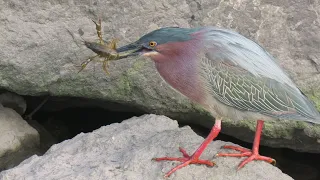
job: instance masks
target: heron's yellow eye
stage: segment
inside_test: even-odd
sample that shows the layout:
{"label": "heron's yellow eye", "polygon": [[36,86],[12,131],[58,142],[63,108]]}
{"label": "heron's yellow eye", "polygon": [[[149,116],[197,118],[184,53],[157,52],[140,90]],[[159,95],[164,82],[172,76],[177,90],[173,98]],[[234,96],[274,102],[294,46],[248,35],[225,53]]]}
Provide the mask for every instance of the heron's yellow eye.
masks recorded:
{"label": "heron's yellow eye", "polygon": [[149,44],[150,47],[154,47],[158,44],[154,41],[150,41]]}

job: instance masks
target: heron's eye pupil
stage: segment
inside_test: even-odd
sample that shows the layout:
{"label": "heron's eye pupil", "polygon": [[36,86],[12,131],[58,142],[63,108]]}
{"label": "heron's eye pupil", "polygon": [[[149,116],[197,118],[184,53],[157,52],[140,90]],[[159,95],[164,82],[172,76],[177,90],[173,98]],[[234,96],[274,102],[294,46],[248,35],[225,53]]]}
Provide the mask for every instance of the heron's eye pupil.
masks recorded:
{"label": "heron's eye pupil", "polygon": [[158,44],[154,41],[150,41],[149,44],[150,47],[154,47]]}

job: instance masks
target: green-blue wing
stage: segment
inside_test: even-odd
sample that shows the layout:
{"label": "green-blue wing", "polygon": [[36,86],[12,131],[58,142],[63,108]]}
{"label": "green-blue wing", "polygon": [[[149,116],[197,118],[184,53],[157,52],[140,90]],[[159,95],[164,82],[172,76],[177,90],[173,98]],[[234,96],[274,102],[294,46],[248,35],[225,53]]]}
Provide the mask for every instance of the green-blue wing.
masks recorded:
{"label": "green-blue wing", "polygon": [[211,39],[206,45],[206,58],[202,58],[201,63],[201,67],[203,71],[203,76],[208,81],[207,87],[214,97],[223,103],[236,108],[240,110],[258,112],[272,117],[288,119],[304,120],[319,123],[320,119],[319,113],[314,106],[301,92],[290,79],[275,62],[273,57],[264,50],[257,44],[239,34],[229,31],[219,29],[209,28],[209,35]]}

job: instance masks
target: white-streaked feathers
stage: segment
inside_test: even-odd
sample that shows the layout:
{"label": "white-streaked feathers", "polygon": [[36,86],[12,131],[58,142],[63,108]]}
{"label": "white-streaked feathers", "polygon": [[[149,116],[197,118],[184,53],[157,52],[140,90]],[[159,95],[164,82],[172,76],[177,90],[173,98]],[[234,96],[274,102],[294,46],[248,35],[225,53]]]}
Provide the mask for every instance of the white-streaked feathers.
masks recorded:
{"label": "white-streaked feathers", "polygon": [[[218,92],[214,92],[211,86],[219,85],[215,83],[213,77],[217,74],[213,74],[218,64],[222,62],[226,63],[250,73],[259,81],[259,80],[269,79],[270,82],[268,87],[271,91],[275,91],[274,97],[270,98],[276,98],[276,93],[279,88],[286,92],[290,97],[296,100],[295,105],[294,105],[299,113],[293,116],[287,115],[282,116],[295,119],[308,119],[307,121],[318,123],[320,122],[320,117],[319,113],[314,106],[300,91],[295,84],[277,64],[274,57],[271,55],[256,43],[235,32],[229,30],[216,28],[217,27],[208,27],[203,29],[205,31],[204,36],[202,39],[206,55],[208,59],[204,60],[201,67],[205,75],[203,76],[209,79],[209,84],[206,85],[206,89],[210,91],[214,96],[225,104],[250,111],[266,112],[268,108],[270,113],[279,111],[280,113],[283,112],[275,107],[271,108],[266,105],[265,108],[260,108],[263,107],[248,105],[253,102],[242,101],[243,99],[232,98],[232,102],[222,94]],[[230,88],[235,88],[235,86],[230,86]],[[278,100],[279,104],[281,104],[280,99]],[[282,115],[278,115],[279,119]]]}
{"label": "white-streaked feathers", "polygon": [[273,79],[281,83],[286,84],[296,89],[296,86],[286,74],[282,70],[275,61],[274,57],[273,57],[261,47],[256,43],[245,37],[235,32],[223,29],[212,27],[207,28],[206,39],[207,43],[205,43],[207,48],[220,48],[209,52],[214,57],[218,59],[225,60],[227,54],[228,60],[233,62],[237,66],[239,66],[256,76],[269,77],[267,78]]}

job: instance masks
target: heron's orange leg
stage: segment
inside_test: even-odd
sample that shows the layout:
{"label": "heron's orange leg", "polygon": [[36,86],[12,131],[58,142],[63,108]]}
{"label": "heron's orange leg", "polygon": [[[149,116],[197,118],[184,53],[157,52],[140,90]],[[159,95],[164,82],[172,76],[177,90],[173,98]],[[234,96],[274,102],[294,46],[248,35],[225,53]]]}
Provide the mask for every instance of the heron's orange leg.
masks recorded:
{"label": "heron's orange leg", "polygon": [[190,164],[204,164],[208,166],[214,166],[215,164],[214,162],[207,160],[203,160],[199,159],[199,158],[208,145],[210,144],[212,140],[216,138],[219,133],[221,129],[221,120],[217,120],[216,119],[215,124],[211,130],[210,134],[208,136],[199,147],[191,156],[187,154],[187,153],[184,149],[180,147],[179,149],[183,156],[184,157],[177,157],[179,158],[173,157],[169,157],[153,158],[153,160],[158,161],[165,161],[163,160],[172,161],[178,161],[182,163],[172,169],[167,173],[166,173],[165,177],[168,177],[173,173],[179,169],[180,169]]}
{"label": "heron's orange leg", "polygon": [[239,164],[238,169],[242,168],[243,167],[248,163],[254,160],[260,160],[275,164],[276,161],[270,157],[262,156],[259,153],[259,149],[261,134],[263,127],[264,121],[260,120],[257,121],[256,132],[252,149],[252,151],[248,149],[236,146],[223,146],[223,148],[227,149],[231,149],[241,152],[239,153],[220,153],[215,156],[222,156],[227,157],[225,156],[234,157],[248,157]]}

